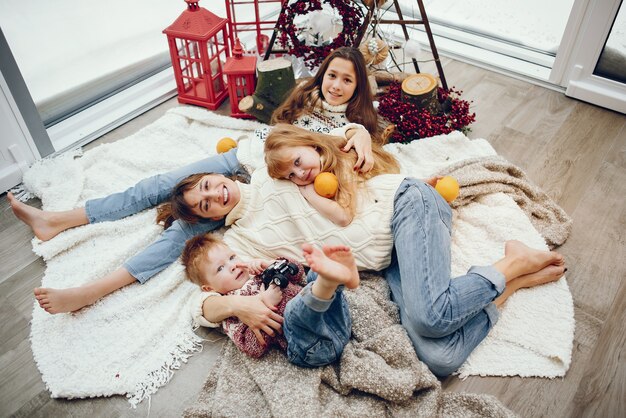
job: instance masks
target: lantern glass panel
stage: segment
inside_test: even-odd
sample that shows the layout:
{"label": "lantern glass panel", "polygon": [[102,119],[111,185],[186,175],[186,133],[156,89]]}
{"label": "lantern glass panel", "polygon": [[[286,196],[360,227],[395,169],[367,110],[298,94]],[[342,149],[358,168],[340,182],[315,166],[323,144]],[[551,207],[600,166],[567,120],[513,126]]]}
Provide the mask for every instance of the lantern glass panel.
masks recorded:
{"label": "lantern glass panel", "polygon": [[[179,63],[181,70],[181,75],[184,85],[184,91],[186,92],[193,91],[194,96],[199,94],[197,87],[202,81],[203,76],[202,63],[200,57],[201,46],[198,42],[184,39],[176,39],[177,48]],[[202,96],[206,97],[206,93],[201,93]]]}
{"label": "lantern glass panel", "polygon": [[216,38],[218,45],[222,48],[223,48],[225,44],[224,37],[224,33],[225,32],[221,31],[216,34]]}
{"label": "lantern glass panel", "polygon": [[237,77],[236,80],[236,93],[238,98],[241,98],[247,96],[245,88],[246,84],[246,78],[244,77]]}

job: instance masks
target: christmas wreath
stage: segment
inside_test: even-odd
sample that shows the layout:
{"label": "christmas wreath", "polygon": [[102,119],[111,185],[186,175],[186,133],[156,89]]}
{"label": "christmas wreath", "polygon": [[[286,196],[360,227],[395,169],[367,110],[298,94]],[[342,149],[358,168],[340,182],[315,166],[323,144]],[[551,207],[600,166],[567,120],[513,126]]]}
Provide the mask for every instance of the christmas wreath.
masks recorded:
{"label": "christmas wreath", "polygon": [[401,83],[392,83],[388,93],[379,100],[378,113],[397,126],[389,141],[405,143],[420,138],[424,138],[449,133],[456,130],[466,133],[470,131],[469,125],[475,121],[475,113],[470,113],[470,102],[460,99],[461,92],[453,88],[446,90],[438,87],[438,100],[441,104],[442,110],[441,114],[432,114],[426,109],[419,108],[415,104],[402,101],[401,96]]}
{"label": "christmas wreath", "polygon": [[[281,45],[286,48],[289,54],[299,57],[303,57],[308,67],[312,69],[317,67],[330,52],[339,47],[353,45],[362,23],[363,14],[359,6],[355,4],[350,0],[298,0],[291,4],[287,5],[277,21],[277,28],[280,32],[278,40]],[[322,10],[322,3],[327,3],[338,12],[342,19],[343,29],[332,42],[324,45],[316,46],[307,45],[298,38],[296,25],[294,23],[294,17],[298,15],[304,15],[317,10]]]}

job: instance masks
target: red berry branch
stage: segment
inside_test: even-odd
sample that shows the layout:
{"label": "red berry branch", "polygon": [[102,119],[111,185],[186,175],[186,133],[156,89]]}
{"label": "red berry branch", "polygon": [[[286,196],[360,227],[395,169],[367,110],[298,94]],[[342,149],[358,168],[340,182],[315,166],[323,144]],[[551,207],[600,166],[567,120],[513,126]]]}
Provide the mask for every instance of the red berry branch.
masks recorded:
{"label": "red berry branch", "polygon": [[443,110],[441,114],[432,114],[426,109],[422,109],[411,103],[401,101],[401,83],[391,83],[389,92],[379,100],[378,113],[397,126],[389,142],[405,143],[416,139],[429,137],[449,133],[456,130],[466,133],[470,131],[469,125],[475,121],[475,113],[470,113],[470,102],[460,99],[462,92],[453,88],[446,90],[438,87],[438,99]]}

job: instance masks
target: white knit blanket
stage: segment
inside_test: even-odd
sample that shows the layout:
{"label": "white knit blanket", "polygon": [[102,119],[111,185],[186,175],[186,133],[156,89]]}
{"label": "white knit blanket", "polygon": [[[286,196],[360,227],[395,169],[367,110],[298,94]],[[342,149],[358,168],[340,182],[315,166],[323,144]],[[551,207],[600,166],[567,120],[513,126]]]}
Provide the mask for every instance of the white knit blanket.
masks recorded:
{"label": "white knit blanket", "polygon": [[[134,405],[168,382],[174,372],[202,343],[193,332],[188,312],[197,288],[185,281],[181,265],[177,262],[144,285],[134,284],[105,297],[94,305],[72,314],[48,315],[34,303],[31,337],[33,355],[52,397],[74,398],[126,394]],[[176,168],[213,154],[218,140],[225,136],[237,138],[262,124],[220,116],[198,108],[180,107],[171,110],[160,119],[126,139],[103,145],[84,153],[76,152],[36,163],[24,176],[25,187],[40,197],[46,210],[63,210],[83,205],[86,200],[123,190],[145,177]],[[563,376],[570,365],[574,326],[572,298],[564,278],[555,283],[517,292],[505,305],[499,322],[459,371],[462,376],[477,375]],[[156,210],[152,209],[119,221],[88,225],[67,231],[47,242],[33,239],[33,249],[47,264],[42,286],[61,288],[77,286],[98,278],[115,269],[157,237],[161,230],[154,222]],[[503,255],[503,242],[508,239],[518,239],[536,248],[547,248],[544,241],[511,198],[494,193],[456,211],[453,226],[453,274],[462,274],[472,264],[490,264]],[[404,172],[423,178],[463,159],[496,154],[484,139],[471,140],[457,132],[448,135],[417,141],[407,145],[391,144],[386,147],[401,161]]]}

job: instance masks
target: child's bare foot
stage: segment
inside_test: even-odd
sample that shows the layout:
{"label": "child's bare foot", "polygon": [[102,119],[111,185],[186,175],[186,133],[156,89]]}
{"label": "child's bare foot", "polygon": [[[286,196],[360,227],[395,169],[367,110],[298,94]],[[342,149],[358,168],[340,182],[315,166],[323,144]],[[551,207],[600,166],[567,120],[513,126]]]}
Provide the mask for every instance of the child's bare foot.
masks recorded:
{"label": "child's bare foot", "polygon": [[497,262],[494,266],[503,273],[506,277],[507,282],[521,276],[537,272],[551,265],[560,266],[564,266],[564,257],[560,254],[556,252],[538,250],[531,248],[519,241],[512,240],[505,243],[505,258]]}
{"label": "child's bare foot", "polygon": [[346,246],[325,246],[321,249],[327,257],[343,265],[351,271],[350,279],[345,283],[346,287],[353,289],[357,288],[360,283],[360,278],[356,264],[356,262],[350,248]]}
{"label": "child's bare foot", "polygon": [[34,288],[34,294],[41,308],[51,314],[72,312],[80,309],[95,302],[95,300],[84,290],[86,289],[79,287],[64,289],[40,288]]}
{"label": "child's bare foot", "polygon": [[508,299],[508,297],[516,291],[522,288],[528,288],[556,281],[562,277],[566,270],[563,264],[559,265],[549,265],[536,272],[521,276],[507,283],[505,290],[499,297],[495,299],[494,303],[499,307]]}
{"label": "child's bare foot", "polygon": [[303,253],[306,260],[311,269],[327,280],[341,284],[343,284],[347,287],[353,289],[359,286],[360,279],[355,260],[350,248],[346,246],[324,246],[322,251],[308,244],[303,244]]}
{"label": "child's bare foot", "polygon": [[55,227],[52,222],[48,213],[19,201],[10,192],[6,194],[14,214],[18,218],[32,229],[35,236],[41,240],[46,241],[52,238],[62,231]]}

